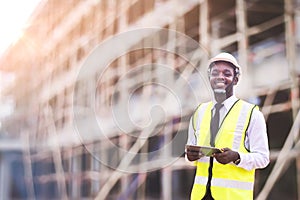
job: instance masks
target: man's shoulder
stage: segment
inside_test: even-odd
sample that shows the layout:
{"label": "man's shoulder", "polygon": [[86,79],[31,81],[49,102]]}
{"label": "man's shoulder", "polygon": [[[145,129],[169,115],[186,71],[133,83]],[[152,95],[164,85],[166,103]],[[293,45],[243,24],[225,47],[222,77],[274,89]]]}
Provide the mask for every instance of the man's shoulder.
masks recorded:
{"label": "man's shoulder", "polygon": [[254,103],[251,102],[246,100],[240,99],[238,100],[245,104],[251,107],[255,107],[259,108],[259,106]]}
{"label": "man's shoulder", "polygon": [[200,111],[200,112],[204,112],[205,111],[205,107],[206,108],[212,107],[213,103],[212,101],[207,101],[209,102],[203,102],[199,103],[197,107],[196,107],[194,111],[194,115]]}
{"label": "man's shoulder", "polygon": [[199,103],[197,107],[196,106],[196,110],[199,109],[199,108],[204,106],[205,107],[206,107],[213,104],[213,102],[211,101],[206,101],[208,102],[203,102]]}
{"label": "man's shoulder", "polygon": [[244,100],[238,99],[248,107],[248,109],[251,109],[252,113],[252,115],[262,115],[262,113],[259,106],[254,103],[250,102],[246,100]]}

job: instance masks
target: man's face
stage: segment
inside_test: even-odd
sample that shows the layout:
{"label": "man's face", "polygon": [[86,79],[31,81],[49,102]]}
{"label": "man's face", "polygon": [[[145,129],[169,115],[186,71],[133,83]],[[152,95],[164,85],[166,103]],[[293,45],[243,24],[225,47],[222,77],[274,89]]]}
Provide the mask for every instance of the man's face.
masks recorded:
{"label": "man's face", "polygon": [[229,63],[220,61],[218,62],[216,62],[212,67],[210,73],[210,82],[212,89],[226,89],[227,87],[226,93],[228,93],[228,91],[231,95],[233,91],[233,85],[236,85],[238,80],[237,77],[234,76],[234,70],[230,65]]}

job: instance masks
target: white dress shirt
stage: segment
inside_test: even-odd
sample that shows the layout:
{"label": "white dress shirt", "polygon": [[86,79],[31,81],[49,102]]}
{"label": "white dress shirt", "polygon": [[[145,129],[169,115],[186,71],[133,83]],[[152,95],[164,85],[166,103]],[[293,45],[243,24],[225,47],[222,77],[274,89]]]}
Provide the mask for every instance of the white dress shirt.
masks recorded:
{"label": "white dress shirt", "polygon": [[[240,157],[240,162],[237,166],[249,170],[260,168],[263,168],[267,166],[269,162],[269,149],[267,133],[265,120],[263,115],[258,109],[254,109],[252,114],[248,128],[246,133],[245,142],[245,146],[251,153],[240,153],[239,151]],[[223,102],[224,106],[220,110],[220,125],[227,113],[233,105],[238,99],[234,94]],[[194,130],[192,124],[192,117],[189,126],[188,135],[188,139],[187,144],[191,144],[196,145],[197,143],[194,133]],[[213,115],[215,110],[213,106]],[[216,102],[214,100],[214,105]]]}

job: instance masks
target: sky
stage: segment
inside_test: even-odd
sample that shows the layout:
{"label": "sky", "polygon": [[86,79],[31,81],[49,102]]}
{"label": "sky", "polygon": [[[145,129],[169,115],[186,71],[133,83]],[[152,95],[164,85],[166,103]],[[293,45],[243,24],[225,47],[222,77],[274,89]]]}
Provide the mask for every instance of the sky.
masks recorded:
{"label": "sky", "polygon": [[22,36],[22,28],[26,27],[29,16],[31,15],[35,8],[41,0],[0,0],[0,28],[1,26],[0,35],[0,54],[2,54],[9,45],[14,43],[16,40]]}
{"label": "sky", "polygon": [[[35,8],[41,0],[0,0],[0,57],[9,46],[18,40],[22,35],[22,29],[28,25],[28,20]],[[4,117],[9,115],[13,110],[13,102],[11,98],[5,98],[2,94],[2,89],[6,87],[13,82],[14,78],[13,74],[8,74],[0,71],[0,130],[1,128],[1,119]]]}

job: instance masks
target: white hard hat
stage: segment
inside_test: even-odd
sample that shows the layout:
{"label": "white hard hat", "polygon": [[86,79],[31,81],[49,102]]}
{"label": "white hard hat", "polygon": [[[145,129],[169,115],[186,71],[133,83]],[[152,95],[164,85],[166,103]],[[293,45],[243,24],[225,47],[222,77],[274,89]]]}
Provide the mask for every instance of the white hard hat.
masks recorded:
{"label": "white hard hat", "polygon": [[211,68],[212,64],[215,62],[219,61],[223,61],[231,63],[235,68],[235,71],[237,76],[240,75],[240,66],[237,61],[235,57],[228,53],[224,52],[223,52],[210,59],[209,64],[209,68]]}

